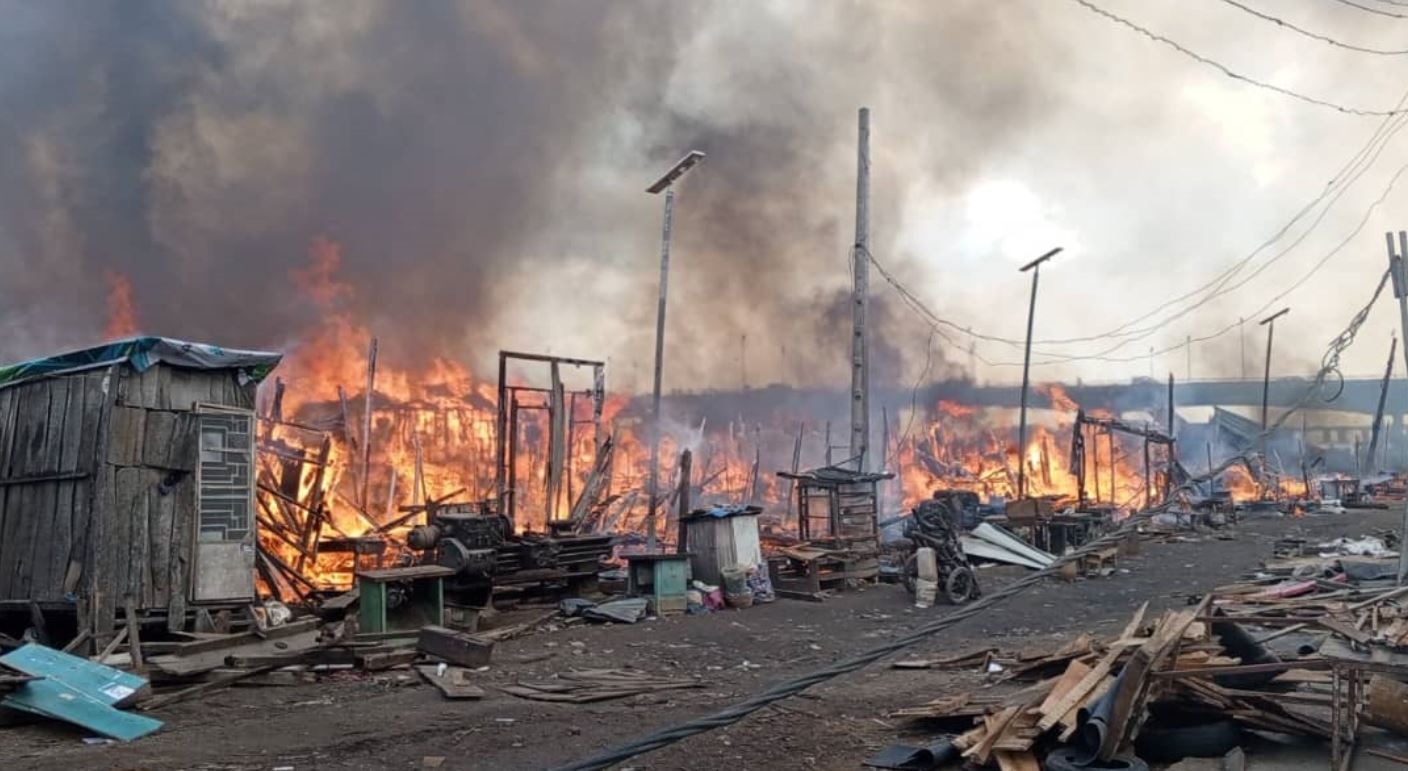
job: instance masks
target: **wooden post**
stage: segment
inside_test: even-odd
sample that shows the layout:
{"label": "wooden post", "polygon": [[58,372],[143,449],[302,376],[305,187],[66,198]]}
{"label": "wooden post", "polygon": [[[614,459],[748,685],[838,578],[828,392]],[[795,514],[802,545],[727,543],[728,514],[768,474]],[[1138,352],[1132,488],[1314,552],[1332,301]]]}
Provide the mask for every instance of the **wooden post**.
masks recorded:
{"label": "wooden post", "polygon": [[1146,434],[1143,441],[1144,461],[1145,508],[1150,507],[1152,498],[1151,473],[1150,445],[1147,433],[1148,428],[1146,424]]}
{"label": "wooden post", "polygon": [[1108,444],[1110,452],[1109,467],[1110,477],[1109,475],[1110,487],[1111,503],[1117,506],[1119,505],[1116,487],[1116,455],[1114,435],[1113,431],[1107,429]]}
{"label": "wooden post", "polygon": [[369,503],[370,464],[373,400],[377,352],[377,340],[374,336],[370,341],[368,353],[366,389],[364,397],[364,409],[362,439],[361,490],[361,506],[364,511],[370,510]]}
{"label": "wooden post", "polygon": [[687,448],[681,453],[679,464],[677,535],[676,553],[684,553],[688,550],[687,537],[687,530],[685,521],[691,509],[690,497],[692,481],[691,477],[692,455],[691,451]]}
{"label": "wooden post", "polygon": [[141,649],[140,636],[140,621],[136,613],[134,600],[129,594],[125,599],[125,612],[127,636],[132,668],[135,673],[141,674],[146,671]]}
{"label": "wooden post", "polygon": [[[794,448],[792,459],[791,472],[795,475],[799,470],[800,460],[805,422],[799,424],[798,432],[794,444]],[[790,521],[793,513],[794,495],[796,484],[795,479],[789,479],[787,491],[787,521]]]}
{"label": "wooden post", "polygon": [[1095,499],[1098,504],[1101,500],[1100,473],[1098,433],[1094,427],[1090,428],[1090,446],[1093,451],[1091,456],[1093,461],[1092,477],[1095,489]]}

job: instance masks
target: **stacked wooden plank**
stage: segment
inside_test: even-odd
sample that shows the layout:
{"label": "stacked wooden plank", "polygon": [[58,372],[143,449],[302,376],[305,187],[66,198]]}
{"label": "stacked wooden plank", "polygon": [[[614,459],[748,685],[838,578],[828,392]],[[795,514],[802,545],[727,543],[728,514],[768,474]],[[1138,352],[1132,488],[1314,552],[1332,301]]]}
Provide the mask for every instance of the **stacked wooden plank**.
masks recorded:
{"label": "stacked wooden plank", "polygon": [[953,693],[890,715],[920,719],[972,719],[975,725],[953,742],[974,765],[994,764],[1008,770],[1034,768],[1045,752],[1071,744],[1088,756],[1108,760],[1130,754],[1156,703],[1166,711],[1222,715],[1246,728],[1324,739],[1335,733],[1327,712],[1332,703],[1329,653],[1277,658],[1255,640],[1302,628],[1331,634],[1341,647],[1395,646],[1408,624],[1408,609],[1400,609],[1395,601],[1408,598],[1408,589],[1350,590],[1320,586],[1311,596],[1270,591],[1262,585],[1229,587],[1204,596],[1198,604],[1147,619],[1147,606],[1141,607],[1118,636],[1101,641],[1085,636],[1056,652],[1020,665],[1021,658],[988,649],[938,660],[898,662],[906,668],[982,667],[988,675],[1001,670],[1005,679],[1037,679],[1023,690],[1000,696]]}

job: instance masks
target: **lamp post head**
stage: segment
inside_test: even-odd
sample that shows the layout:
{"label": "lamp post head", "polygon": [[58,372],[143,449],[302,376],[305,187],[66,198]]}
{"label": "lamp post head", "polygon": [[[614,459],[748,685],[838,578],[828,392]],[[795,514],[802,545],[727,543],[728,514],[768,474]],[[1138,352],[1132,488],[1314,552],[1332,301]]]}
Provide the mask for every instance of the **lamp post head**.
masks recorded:
{"label": "lamp post head", "polygon": [[1021,267],[1018,272],[1026,272],[1038,266],[1042,263],[1050,259],[1063,250],[1063,247],[1055,247],[1041,256]]}
{"label": "lamp post head", "polygon": [[670,187],[682,176],[706,157],[702,151],[691,150],[657,181],[647,188],[647,192],[653,194],[661,193]]}
{"label": "lamp post head", "polygon": [[1272,323],[1277,319],[1289,313],[1290,308],[1286,307],[1272,315],[1260,321],[1258,325],[1266,325]]}

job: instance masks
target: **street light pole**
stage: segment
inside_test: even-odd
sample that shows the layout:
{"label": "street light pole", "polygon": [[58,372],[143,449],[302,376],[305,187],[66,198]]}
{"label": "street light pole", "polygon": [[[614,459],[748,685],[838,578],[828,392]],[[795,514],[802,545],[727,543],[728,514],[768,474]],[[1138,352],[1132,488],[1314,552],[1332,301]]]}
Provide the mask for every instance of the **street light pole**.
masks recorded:
{"label": "street light pole", "polygon": [[1259,324],[1267,327],[1267,340],[1264,375],[1261,417],[1261,429],[1260,450],[1263,476],[1266,469],[1266,453],[1269,406],[1269,381],[1271,364],[1272,346],[1274,335],[1274,324],[1277,319],[1287,314],[1291,310],[1287,307],[1260,321]]}
{"label": "street light pole", "polygon": [[[1401,231],[1397,232],[1398,248],[1395,253],[1394,234],[1390,232],[1386,234],[1393,288],[1399,303],[1400,317],[1404,339],[1403,349],[1406,363],[1408,363],[1408,275],[1405,275],[1404,263],[1408,258],[1408,232]],[[1408,582],[1408,548],[1400,546],[1398,567],[1397,584],[1401,586]],[[1404,536],[1408,536],[1408,501],[1405,501],[1400,536],[1400,545]]]}
{"label": "street light pole", "polygon": [[701,151],[691,151],[646,191],[652,194],[665,193],[661,242],[660,273],[655,343],[650,440],[650,460],[647,507],[647,552],[654,553],[657,548],[657,524],[661,395],[662,385],[664,334],[666,316],[669,264],[674,198],[673,184],[705,156]]}
{"label": "street light pole", "polygon": [[1056,247],[1020,268],[1020,272],[1032,271],[1031,294],[1027,324],[1022,386],[1020,396],[1018,453],[1019,457],[1018,482],[1018,500],[1026,497],[1025,449],[1026,443],[1026,420],[1028,400],[1029,376],[1035,305],[1038,286],[1040,265],[1062,251],[1062,247]]}

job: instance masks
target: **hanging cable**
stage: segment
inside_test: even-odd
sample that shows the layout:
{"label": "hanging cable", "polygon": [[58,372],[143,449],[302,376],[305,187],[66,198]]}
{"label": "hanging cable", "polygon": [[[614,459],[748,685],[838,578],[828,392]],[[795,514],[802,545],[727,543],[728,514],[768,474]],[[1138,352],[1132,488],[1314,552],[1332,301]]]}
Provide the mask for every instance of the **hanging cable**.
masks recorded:
{"label": "hanging cable", "polygon": [[[1209,293],[1189,307],[1195,308],[1230,291],[1228,284],[1260,254],[1279,241],[1309,214],[1319,209],[1319,213],[1288,247],[1280,250],[1258,269],[1258,273],[1287,256],[1292,248],[1305,240],[1320,225],[1330,210],[1353,184],[1374,167],[1392,138],[1408,125],[1408,113],[1385,118],[1370,136],[1329,180],[1318,195],[1308,202],[1274,233],[1244,257],[1203,284],[1181,295],[1164,301],[1150,309],[1104,332],[1067,338],[1040,338],[1032,340],[1034,345],[1068,345],[1136,335],[1146,338],[1150,330],[1161,330],[1169,323],[1186,314],[1187,309],[1145,327],[1131,328],[1167,309],[1201,294]],[[1024,347],[1026,341],[975,331],[971,327],[933,316],[934,322],[975,339],[1000,343],[1016,348]],[[900,286],[897,290],[915,304],[921,301]],[[893,285],[897,283],[871,256],[872,262]],[[1397,104],[1401,107],[1408,103],[1408,90],[1404,91]],[[1048,351],[1038,351],[1043,355],[1057,355]],[[1231,289],[1245,285],[1245,280]],[[848,252],[848,260],[854,256]]]}
{"label": "hanging cable", "polygon": [[[1035,367],[1086,361],[1100,361],[1110,363],[1127,363],[1141,360],[1153,355],[1164,355],[1181,350],[1191,344],[1205,343],[1225,335],[1238,327],[1239,322],[1232,322],[1213,332],[1185,340],[1150,353],[1125,356],[1111,355],[1119,350],[1163,330],[1163,325],[1146,329],[1138,336],[1128,337],[1096,353],[1079,355],[1042,350],[1036,352],[1044,358],[1031,362]],[[1376,199],[1365,209],[1356,227],[1289,286],[1241,317],[1254,317],[1305,284],[1359,235],[1408,170],[1408,163],[1398,168]],[[986,340],[994,340],[990,336],[980,335],[934,313],[870,254],[871,263],[884,280],[891,285],[909,307],[950,343],[956,342],[939,327],[945,327]],[[1021,361],[994,361],[979,355],[980,360],[988,366],[1014,367],[1023,366]],[[1209,296],[1192,307],[1166,320],[1171,321],[1215,298]],[[1263,266],[1227,292],[1243,285],[1264,270]],[[999,342],[1010,342],[999,338]]]}
{"label": "hanging cable", "polygon": [[1306,30],[1280,18],[1262,12],[1234,0],[1220,0],[1224,3],[1240,10],[1248,14],[1290,30],[1309,38],[1324,42],[1333,46],[1347,50],[1363,53],[1379,55],[1401,55],[1408,54],[1408,49],[1400,49],[1390,50],[1370,48],[1346,43],[1328,36]]}
{"label": "hanging cable", "polygon": [[[1403,19],[1408,19],[1408,15],[1384,10],[1368,6],[1363,5],[1352,0],[1334,0],[1343,5],[1351,7],[1370,13],[1382,16]],[[1392,4],[1397,5],[1397,3]]]}
{"label": "hanging cable", "polygon": [[[1111,21],[1126,27],[1153,41],[1161,43],[1196,61],[1220,72],[1227,77],[1310,104],[1331,109],[1346,114],[1362,116],[1388,116],[1398,114],[1403,109],[1383,110],[1355,108],[1313,97],[1239,73],[1216,61],[1195,52],[1171,39],[1153,32],[1086,0],[1070,0]],[[1339,0],[1346,3],[1350,0]]]}

